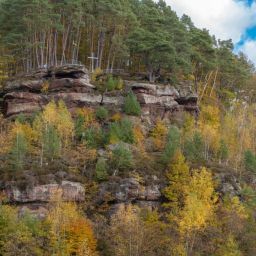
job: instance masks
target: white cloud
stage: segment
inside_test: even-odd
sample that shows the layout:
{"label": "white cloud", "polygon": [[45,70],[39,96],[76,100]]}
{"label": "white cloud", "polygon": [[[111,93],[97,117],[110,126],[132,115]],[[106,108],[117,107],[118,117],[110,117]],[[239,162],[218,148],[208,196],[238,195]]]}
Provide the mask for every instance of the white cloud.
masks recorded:
{"label": "white cloud", "polygon": [[233,42],[237,43],[247,28],[251,26],[256,24],[256,6],[255,2],[250,8],[241,2],[236,2],[232,0],[165,0],[172,8],[180,16],[185,13],[191,17],[194,23],[197,27],[209,29],[210,33],[216,35],[216,37],[224,40],[227,39],[232,38]]}
{"label": "white cloud", "polygon": [[239,50],[245,53],[255,65],[256,63],[256,41],[250,40],[248,41],[247,41],[243,44]]}

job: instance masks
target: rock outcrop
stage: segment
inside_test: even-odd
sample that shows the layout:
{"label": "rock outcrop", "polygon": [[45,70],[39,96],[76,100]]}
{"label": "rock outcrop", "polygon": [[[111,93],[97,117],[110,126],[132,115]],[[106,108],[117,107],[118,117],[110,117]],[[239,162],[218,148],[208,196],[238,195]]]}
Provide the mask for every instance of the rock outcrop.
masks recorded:
{"label": "rock outcrop", "polygon": [[30,114],[43,108],[46,104],[52,100],[58,100],[62,99],[71,110],[77,107],[105,105],[107,107],[112,108],[114,105],[116,110],[121,109],[123,105],[125,95],[128,90],[132,90],[136,95],[142,107],[142,115],[146,116],[149,115],[153,117],[170,118],[171,115],[184,111],[189,111],[194,114],[198,113],[197,100],[197,96],[191,92],[191,88],[188,82],[177,85],[178,90],[171,86],[158,85],[152,84],[132,82],[125,82],[126,86],[125,90],[121,91],[108,92],[103,95],[90,83],[88,70],[84,66],[78,65],[67,65],[65,66],[38,70],[33,73],[15,78],[7,82],[2,93],[3,97],[3,112],[6,117],[10,117],[15,116],[21,113]]}
{"label": "rock outcrop", "polygon": [[118,180],[105,182],[100,184],[98,197],[97,198],[98,204],[102,203],[107,200],[113,201],[116,205],[117,203],[130,202],[144,202],[142,201],[151,202],[155,202],[160,200],[161,196],[161,188],[160,183],[156,182],[149,185],[144,185],[142,184],[134,178],[126,178]]}
{"label": "rock outcrop", "polygon": [[56,196],[59,195],[61,196],[63,201],[72,201],[81,202],[85,200],[85,191],[84,187],[81,183],[68,181],[63,180],[60,184],[55,183],[51,184],[39,185],[24,189],[19,189],[18,187],[12,186],[5,189],[4,193],[7,199],[11,203],[44,203],[49,202],[56,199]]}

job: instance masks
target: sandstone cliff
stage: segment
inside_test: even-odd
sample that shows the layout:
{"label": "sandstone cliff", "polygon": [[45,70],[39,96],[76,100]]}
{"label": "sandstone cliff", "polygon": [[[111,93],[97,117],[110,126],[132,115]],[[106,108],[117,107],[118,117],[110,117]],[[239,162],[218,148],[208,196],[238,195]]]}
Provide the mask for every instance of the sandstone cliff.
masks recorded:
{"label": "sandstone cliff", "polygon": [[69,65],[60,67],[38,70],[33,73],[14,78],[8,81],[2,93],[3,99],[3,112],[6,117],[10,117],[15,116],[21,113],[28,114],[41,110],[44,106],[52,100],[63,100],[71,111],[75,108],[84,106],[91,107],[102,105],[110,108],[114,106],[117,109],[121,109],[128,90],[132,90],[136,96],[142,107],[142,116],[155,116],[167,119],[174,115],[184,111],[189,111],[196,115],[198,111],[197,102],[197,97],[192,91],[189,82],[185,82],[177,84],[176,88],[172,86],[168,86],[134,82],[129,81],[125,82],[125,88],[121,91],[117,91],[107,92],[103,94],[93,85],[90,82],[88,70],[84,66],[76,65]]}
{"label": "sandstone cliff", "polygon": [[[84,66],[74,65],[39,70],[29,74],[13,78],[7,82],[1,94],[3,98],[2,110],[5,117],[14,118],[21,113],[28,115],[41,110],[52,100],[63,100],[71,112],[79,107],[97,108],[100,104],[111,111],[122,111],[125,97],[130,90],[134,93],[141,106],[142,112],[140,117],[128,117],[132,123],[138,124],[146,130],[158,117],[168,123],[183,117],[184,112],[189,112],[195,116],[198,115],[197,95],[193,93],[189,81],[181,82],[175,86],[145,83],[126,80],[124,89],[104,93],[91,83],[88,70]],[[11,177],[4,181],[0,181],[0,189],[5,194],[7,202],[22,205],[21,209],[25,208],[34,209],[36,213],[45,214],[45,205],[60,191],[64,201],[85,202],[88,195],[83,182],[85,177],[83,175],[78,177],[72,173],[68,173],[67,169],[58,167],[41,175],[32,171],[24,170],[21,181]],[[99,206],[106,204],[111,205],[112,211],[121,204],[131,202],[143,207],[158,208],[163,198],[161,192],[165,184],[161,178],[162,173],[154,174],[149,172],[145,173],[137,168],[136,170],[143,176],[143,182],[133,177],[121,177],[113,175],[110,179],[98,184],[97,193],[93,196],[91,204]],[[223,194],[230,194],[239,195],[241,189],[239,184],[233,176],[229,176],[224,173],[220,175],[216,172],[215,178],[219,181],[218,191]],[[97,151],[98,157],[106,157],[108,148],[102,148]],[[151,150],[151,141],[148,137],[145,142],[145,149],[155,155]],[[116,145],[108,145],[110,150]]]}
{"label": "sandstone cliff", "polygon": [[[129,91],[132,91],[136,96],[141,106],[142,112],[140,117],[130,117],[131,121],[137,123],[142,123],[146,126],[157,118],[164,119],[167,123],[178,117],[179,118],[187,111],[191,113],[195,116],[198,114],[197,95],[193,93],[189,82],[181,82],[175,86],[144,83],[133,81],[126,81],[123,90],[118,90],[104,93],[90,82],[88,70],[84,66],[76,65],[69,65],[60,67],[38,70],[32,73],[14,78],[6,82],[6,85],[1,93],[3,98],[2,110],[5,117],[10,118],[14,118],[21,113],[28,115],[41,110],[52,100],[63,100],[71,112],[79,107],[86,107],[97,108],[100,104],[112,111],[120,111],[123,109],[124,99]],[[57,192],[61,190],[63,200],[68,201],[76,201],[81,202],[85,200],[86,196],[86,192],[82,182],[78,182],[65,172],[50,173],[42,184],[33,174],[25,175],[26,183],[25,187],[20,187],[16,182],[8,181],[1,184],[1,188],[7,197],[8,202],[28,205],[41,205],[50,201]],[[104,204],[106,202],[116,205],[127,202],[133,202],[151,207],[158,205],[161,198],[161,194],[162,184],[156,176],[152,175],[149,178],[150,182],[142,183],[133,178],[126,178],[116,177],[112,180],[103,182],[99,185],[98,192],[94,199],[96,205]],[[104,148],[97,153],[104,153]],[[59,177],[59,173],[61,173],[63,177]],[[33,176],[33,181],[29,181]]]}

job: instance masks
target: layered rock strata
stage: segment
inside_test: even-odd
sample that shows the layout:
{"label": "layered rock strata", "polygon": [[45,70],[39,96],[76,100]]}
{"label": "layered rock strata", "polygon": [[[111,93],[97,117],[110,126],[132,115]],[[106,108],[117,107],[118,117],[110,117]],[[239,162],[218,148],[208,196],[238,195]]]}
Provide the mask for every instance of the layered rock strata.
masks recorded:
{"label": "layered rock strata", "polygon": [[124,98],[128,90],[132,90],[136,96],[142,107],[142,115],[148,115],[157,116],[163,118],[170,118],[170,114],[175,112],[189,111],[194,114],[198,113],[197,100],[197,96],[192,91],[188,82],[184,82],[176,86],[178,89],[168,85],[160,85],[132,82],[127,82],[123,91],[118,91],[108,92],[103,94],[98,91],[95,86],[90,83],[89,74],[88,70],[84,66],[78,65],[69,65],[60,67],[38,70],[30,74],[17,77],[7,82],[2,93],[3,99],[3,112],[6,117],[10,117],[15,116],[21,113],[28,114],[41,110],[44,106],[52,100],[63,100],[69,109],[73,109],[79,107],[95,107],[102,105],[111,108],[114,106],[116,110],[121,110],[124,102]]}

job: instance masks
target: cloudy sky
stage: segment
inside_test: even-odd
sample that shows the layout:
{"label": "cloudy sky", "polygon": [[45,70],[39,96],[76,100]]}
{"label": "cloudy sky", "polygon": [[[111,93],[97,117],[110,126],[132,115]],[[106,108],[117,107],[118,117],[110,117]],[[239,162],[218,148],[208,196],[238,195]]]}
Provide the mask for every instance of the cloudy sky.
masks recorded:
{"label": "cloudy sky", "polygon": [[209,29],[210,33],[216,35],[216,37],[224,40],[231,38],[236,46],[236,51],[242,50],[256,65],[256,0],[165,0],[180,17],[184,13],[190,16],[197,27]]}

